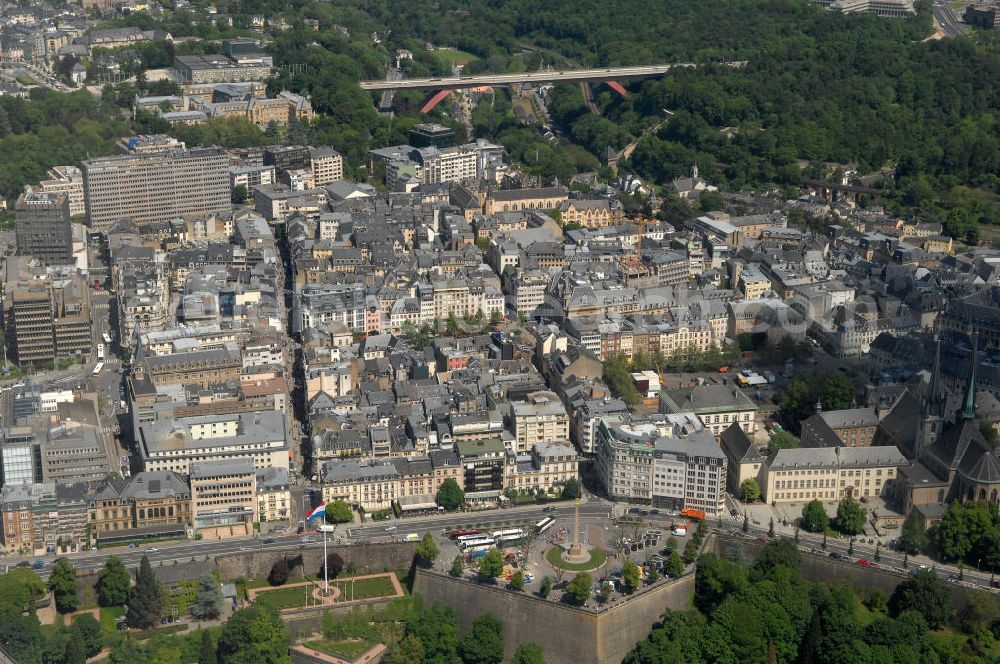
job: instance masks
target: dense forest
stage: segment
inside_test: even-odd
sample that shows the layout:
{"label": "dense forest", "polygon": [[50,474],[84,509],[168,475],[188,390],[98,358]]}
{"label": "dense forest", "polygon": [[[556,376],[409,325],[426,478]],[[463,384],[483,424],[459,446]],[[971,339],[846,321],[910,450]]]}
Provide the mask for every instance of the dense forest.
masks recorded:
{"label": "dense forest", "polygon": [[623,664],[698,664],[710,662],[741,663],[862,664],[961,663],[996,662],[1000,632],[1000,607],[995,596],[984,592],[971,592],[954,601],[946,584],[931,570],[919,571],[898,586],[891,596],[876,588],[839,587],[804,581],[798,571],[799,552],[791,540],[777,540],[771,542],[749,570],[743,563],[708,554],[701,557],[696,570],[694,609],[683,612],[668,612],[646,641],[640,643],[625,659]]}

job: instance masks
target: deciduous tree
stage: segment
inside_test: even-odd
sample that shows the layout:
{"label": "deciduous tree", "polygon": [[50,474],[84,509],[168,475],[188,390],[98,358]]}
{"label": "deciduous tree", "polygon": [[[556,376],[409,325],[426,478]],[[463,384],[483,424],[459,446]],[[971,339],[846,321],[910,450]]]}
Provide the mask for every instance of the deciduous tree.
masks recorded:
{"label": "deciduous tree", "polygon": [[744,502],[751,503],[758,502],[761,498],[761,490],[759,484],[755,478],[749,478],[740,483],[740,490],[741,500]]}
{"label": "deciduous tree", "polygon": [[835,523],[837,530],[846,535],[857,535],[863,531],[866,515],[866,510],[855,499],[847,497],[843,499],[838,503],[836,519]]}
{"label": "deciduous tree", "polygon": [[61,613],[69,613],[77,610],[79,606],[79,599],[77,594],[75,569],[67,558],[59,558],[54,565],[49,576],[48,588],[52,591],[57,610]]}
{"label": "deciduous tree", "polygon": [[464,493],[455,480],[451,478],[446,478],[440,486],[436,495],[436,503],[447,510],[453,510],[461,507],[464,503]]}
{"label": "deciduous tree", "polygon": [[128,598],[131,580],[131,576],[119,557],[111,554],[99,574],[97,586],[98,603],[102,606],[120,606],[125,604]]}
{"label": "deciduous tree", "polygon": [[936,629],[944,625],[951,612],[950,595],[946,586],[938,577],[936,573],[930,570],[919,570],[912,576],[898,585],[891,596],[889,602],[889,608],[892,615],[897,617],[905,611],[915,611],[923,617],[929,628]]}
{"label": "deciduous tree", "polygon": [[220,664],[283,664],[287,662],[290,637],[279,615],[274,610],[255,605],[236,611],[224,625],[219,637],[217,653]]}
{"label": "deciduous tree", "polygon": [[499,549],[493,548],[486,552],[486,554],[480,561],[479,573],[481,577],[492,580],[497,578],[503,573],[503,559]]}
{"label": "deciduous tree", "polygon": [[340,500],[327,504],[325,517],[327,522],[335,524],[347,523],[353,521],[353,512],[350,506],[345,501]]}
{"label": "deciduous tree", "polygon": [[566,588],[568,594],[577,604],[582,604],[591,596],[593,580],[590,574],[586,572],[580,572],[569,583]]}
{"label": "deciduous tree", "polygon": [[803,507],[802,513],[801,526],[806,530],[813,533],[824,532],[829,524],[829,518],[821,501],[817,500],[812,500]]}
{"label": "deciduous tree", "polygon": [[503,659],[503,624],[488,612],[476,618],[469,633],[458,642],[458,653],[463,664],[499,664]]}
{"label": "deciduous tree", "polygon": [[432,535],[428,532],[424,536],[422,540],[416,548],[416,555],[424,565],[430,565],[438,556],[440,552],[439,548]]}

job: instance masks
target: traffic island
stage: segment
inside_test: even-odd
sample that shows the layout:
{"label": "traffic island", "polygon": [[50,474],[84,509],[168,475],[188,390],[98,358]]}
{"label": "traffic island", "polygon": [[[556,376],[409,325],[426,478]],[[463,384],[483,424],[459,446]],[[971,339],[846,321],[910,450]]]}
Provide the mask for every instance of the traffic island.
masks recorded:
{"label": "traffic island", "polygon": [[607,554],[601,549],[594,547],[582,551],[582,555],[570,557],[570,551],[559,546],[554,546],[545,553],[545,560],[554,567],[568,571],[575,572],[589,571],[601,567],[607,561]]}

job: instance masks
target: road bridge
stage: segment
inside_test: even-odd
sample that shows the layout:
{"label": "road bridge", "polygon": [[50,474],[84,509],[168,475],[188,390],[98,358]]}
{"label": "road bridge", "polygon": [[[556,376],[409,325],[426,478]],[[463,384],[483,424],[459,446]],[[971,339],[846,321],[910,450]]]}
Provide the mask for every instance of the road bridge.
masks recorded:
{"label": "road bridge", "polygon": [[[503,74],[483,74],[470,76],[389,80],[367,80],[360,83],[362,89],[373,91],[396,90],[451,90],[485,86],[504,86],[528,83],[604,81],[626,80],[664,75],[675,68],[688,68],[702,66],[696,63],[673,63],[669,64],[623,67],[595,68],[568,70],[549,70]],[[747,61],[719,62],[718,64],[731,67],[744,67]]]}

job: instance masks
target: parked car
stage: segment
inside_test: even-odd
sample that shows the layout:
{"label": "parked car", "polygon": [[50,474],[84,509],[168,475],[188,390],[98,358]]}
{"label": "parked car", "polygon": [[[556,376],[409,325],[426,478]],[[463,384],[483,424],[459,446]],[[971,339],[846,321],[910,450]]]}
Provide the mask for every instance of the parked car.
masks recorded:
{"label": "parked car", "polygon": [[859,565],[866,566],[871,566],[872,564],[871,562],[865,559],[858,559],[857,562]]}

